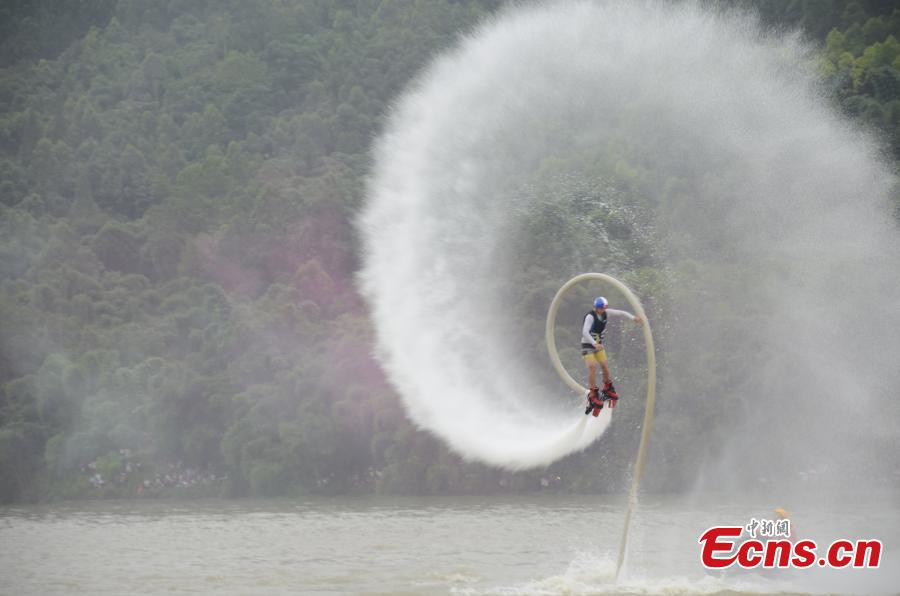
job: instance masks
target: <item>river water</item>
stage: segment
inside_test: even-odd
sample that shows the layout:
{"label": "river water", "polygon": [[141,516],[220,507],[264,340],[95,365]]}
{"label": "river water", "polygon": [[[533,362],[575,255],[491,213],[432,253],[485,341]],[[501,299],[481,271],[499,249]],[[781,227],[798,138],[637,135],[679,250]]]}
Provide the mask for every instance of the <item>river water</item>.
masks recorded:
{"label": "river water", "polygon": [[698,536],[711,525],[742,525],[752,517],[765,516],[775,504],[719,499],[702,505],[695,501],[645,498],[635,519],[626,570],[617,584],[613,577],[623,519],[623,504],[596,497],[494,497],[450,498],[362,498],[279,500],[104,501],[0,508],[0,593],[5,594],[375,594],[520,594],[835,593],[897,593],[900,589],[900,557],[895,555],[900,537],[900,517],[894,504],[884,500],[863,505],[857,501],[844,507],[809,507],[793,515],[796,532],[824,541],[839,537],[883,540],[885,552],[879,570],[809,570],[777,573],[768,577],[753,573],[719,576],[705,573],[699,562]]}

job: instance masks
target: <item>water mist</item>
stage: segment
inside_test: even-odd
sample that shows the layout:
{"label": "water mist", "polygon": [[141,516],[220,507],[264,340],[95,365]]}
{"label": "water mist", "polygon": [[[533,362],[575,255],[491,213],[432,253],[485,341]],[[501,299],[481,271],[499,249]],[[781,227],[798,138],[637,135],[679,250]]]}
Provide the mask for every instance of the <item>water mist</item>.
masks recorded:
{"label": "water mist", "polygon": [[[609,414],[586,421],[564,386],[547,383],[549,363],[522,361],[519,346],[541,341],[540,328],[516,320],[510,304],[534,289],[515,286],[534,258],[553,259],[557,267],[543,289],[551,294],[570,275],[588,270],[621,274],[645,263],[665,273],[664,296],[644,296],[653,324],[665,327],[659,400],[698,412],[725,411],[722,427],[689,429],[709,436],[709,450],[677,464],[705,486],[744,486],[760,480],[794,482],[801,471],[816,470],[838,486],[882,477],[896,466],[895,456],[875,457],[885,446],[897,446],[897,389],[900,385],[900,311],[894,302],[900,293],[900,238],[888,204],[892,177],[872,136],[857,131],[831,108],[817,81],[815,57],[798,36],[767,35],[750,14],[710,11],[694,3],[574,3],[513,7],[471,33],[427,68],[398,100],[377,143],[365,210],[360,219],[366,253],[361,283],[375,322],[379,357],[413,421],[468,458],[511,469],[541,466],[586,447],[609,427]],[[611,206],[637,220],[631,251],[610,240],[612,232],[587,214]],[[547,213],[561,213],[566,223],[553,238],[533,239],[533,222]],[[711,393],[702,382],[712,372],[728,376],[727,391]]]}

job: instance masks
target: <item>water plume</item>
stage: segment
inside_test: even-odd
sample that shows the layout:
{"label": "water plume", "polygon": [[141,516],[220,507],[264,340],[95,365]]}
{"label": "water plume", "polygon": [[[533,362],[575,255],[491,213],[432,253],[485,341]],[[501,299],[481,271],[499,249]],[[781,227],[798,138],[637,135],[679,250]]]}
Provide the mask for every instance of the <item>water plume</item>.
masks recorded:
{"label": "water plume", "polygon": [[[601,271],[616,275],[649,267],[660,273],[659,295],[648,296],[650,317],[666,327],[659,399],[687,409],[696,419],[687,436],[662,438],[671,445],[695,440],[694,432],[709,438],[700,482],[739,484],[796,475],[825,461],[832,477],[845,480],[864,458],[869,471],[882,465],[870,458],[879,445],[896,444],[896,406],[889,398],[899,385],[900,311],[892,305],[900,290],[898,233],[888,205],[892,177],[873,138],[856,130],[830,108],[817,79],[814,55],[798,36],[766,34],[751,14],[705,8],[695,3],[573,2],[511,7],[477,29],[430,65],[399,98],[375,147],[366,205],[359,221],[366,257],[360,280],[375,323],[379,359],[401,395],[410,417],[466,457],[513,469],[544,465],[587,446],[606,430],[610,417],[585,421],[562,385],[548,382],[548,365],[522,356],[540,337],[540,316],[554,290],[574,272]],[[547,271],[540,288],[521,286],[531,270]],[[701,465],[694,458],[676,465],[680,470]]]}

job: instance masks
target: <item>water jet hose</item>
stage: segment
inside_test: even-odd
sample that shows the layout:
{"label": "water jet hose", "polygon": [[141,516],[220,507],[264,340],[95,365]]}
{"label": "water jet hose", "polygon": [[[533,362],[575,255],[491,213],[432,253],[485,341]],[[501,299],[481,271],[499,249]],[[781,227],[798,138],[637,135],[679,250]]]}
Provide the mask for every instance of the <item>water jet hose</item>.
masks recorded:
{"label": "water jet hose", "polygon": [[556,348],[555,335],[555,319],[562,298],[569,289],[584,281],[601,281],[609,283],[619,290],[625,297],[637,315],[641,318],[646,351],[646,358],[648,370],[646,406],[639,449],[636,459],[616,568],[615,576],[617,580],[623,566],[627,549],[627,542],[631,519],[636,508],[640,480],[645,462],[647,446],[651,429],[655,399],[656,377],[656,370],[654,344],[648,319],[639,300],[624,283],[611,276],[600,273],[584,273],[571,278],[558,290],[549,307],[545,330],[546,345],[553,365],[562,380],[574,391],[580,395],[585,395],[588,390],[575,380],[562,365]]}

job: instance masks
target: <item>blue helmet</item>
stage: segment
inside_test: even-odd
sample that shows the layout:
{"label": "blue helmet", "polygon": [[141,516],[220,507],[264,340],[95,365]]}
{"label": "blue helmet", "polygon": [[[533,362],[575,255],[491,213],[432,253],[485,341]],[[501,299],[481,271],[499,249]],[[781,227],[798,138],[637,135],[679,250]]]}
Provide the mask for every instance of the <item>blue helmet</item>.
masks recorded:
{"label": "blue helmet", "polygon": [[597,309],[602,309],[607,307],[608,306],[608,302],[606,298],[604,297],[597,297],[594,301],[594,308]]}

